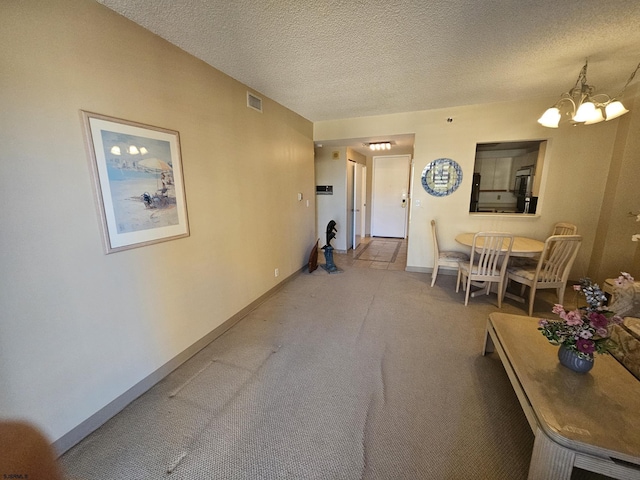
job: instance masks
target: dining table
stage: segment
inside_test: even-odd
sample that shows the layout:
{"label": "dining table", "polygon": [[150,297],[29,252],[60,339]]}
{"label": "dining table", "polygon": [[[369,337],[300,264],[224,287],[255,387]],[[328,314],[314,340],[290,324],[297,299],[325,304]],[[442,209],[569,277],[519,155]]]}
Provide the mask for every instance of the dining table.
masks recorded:
{"label": "dining table", "polygon": [[[514,236],[512,248],[510,256],[515,257],[534,257],[542,252],[544,248],[545,242],[532,238],[521,236]],[[469,247],[472,247],[475,234],[476,233],[470,232],[458,234],[455,238],[456,242]],[[482,247],[482,238],[480,238],[477,247]]]}
{"label": "dining table", "polygon": [[[510,257],[526,257],[530,258],[540,254],[544,250],[545,242],[533,238],[521,236],[514,236]],[[456,242],[471,248],[472,247],[475,234],[474,232],[466,232],[457,235],[455,238]],[[482,294],[486,291],[486,283],[474,284],[481,289],[471,293],[472,298]],[[505,291],[505,297],[510,298],[524,304],[524,298]],[[476,248],[483,246],[483,238],[479,238],[476,244]]]}

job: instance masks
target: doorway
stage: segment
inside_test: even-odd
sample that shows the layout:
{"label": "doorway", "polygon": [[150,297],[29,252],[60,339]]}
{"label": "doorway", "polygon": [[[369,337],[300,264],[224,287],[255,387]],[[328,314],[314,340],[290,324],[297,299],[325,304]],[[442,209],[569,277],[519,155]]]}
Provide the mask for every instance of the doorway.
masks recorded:
{"label": "doorway", "polygon": [[410,170],[411,155],[397,155],[395,156],[373,156],[373,163],[371,229],[371,235],[375,237],[406,238],[408,217]]}

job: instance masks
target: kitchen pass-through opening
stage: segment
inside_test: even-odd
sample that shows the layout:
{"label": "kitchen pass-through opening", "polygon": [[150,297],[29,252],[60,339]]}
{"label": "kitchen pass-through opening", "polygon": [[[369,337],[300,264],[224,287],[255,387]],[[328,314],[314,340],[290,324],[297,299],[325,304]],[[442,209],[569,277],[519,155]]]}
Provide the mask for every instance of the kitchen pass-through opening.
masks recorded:
{"label": "kitchen pass-through opening", "polygon": [[544,140],[516,142],[504,142],[477,144],[474,168],[472,189],[470,203],[470,213],[535,214],[537,210],[546,144]]}

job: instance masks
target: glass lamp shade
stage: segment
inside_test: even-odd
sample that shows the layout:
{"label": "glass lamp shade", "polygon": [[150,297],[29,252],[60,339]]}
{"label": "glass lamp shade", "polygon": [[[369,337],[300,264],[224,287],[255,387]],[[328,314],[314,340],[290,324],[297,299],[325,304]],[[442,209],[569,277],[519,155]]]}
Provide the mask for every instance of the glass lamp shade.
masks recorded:
{"label": "glass lamp shade", "polygon": [[131,155],[136,155],[140,153],[137,147],[133,145],[130,145],[128,149],[128,153]]}
{"label": "glass lamp shade", "polygon": [[542,116],[536,121],[544,127],[553,128],[558,128],[558,126],[561,116],[558,108],[553,107],[546,110]]}
{"label": "glass lamp shade", "polygon": [[591,102],[588,101],[581,104],[576,113],[573,117],[573,121],[578,122],[585,122],[593,119],[597,117],[598,113],[597,114],[595,105]]}
{"label": "glass lamp shade", "polygon": [[604,121],[605,119],[601,108],[596,108],[592,117],[586,121],[585,120],[585,125],[588,125],[598,123]]}
{"label": "glass lamp shade", "polygon": [[605,108],[606,120],[610,120],[619,117],[629,112],[623,105],[620,101],[615,101],[608,104]]}
{"label": "glass lamp shade", "polygon": [[121,155],[121,150],[119,146],[113,146],[110,151],[112,154],[117,155]]}

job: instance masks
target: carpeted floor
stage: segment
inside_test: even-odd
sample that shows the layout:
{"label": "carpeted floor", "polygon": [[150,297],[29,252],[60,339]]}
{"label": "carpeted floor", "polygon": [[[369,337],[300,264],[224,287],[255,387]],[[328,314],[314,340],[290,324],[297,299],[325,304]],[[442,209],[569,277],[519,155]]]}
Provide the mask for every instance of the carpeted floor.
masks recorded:
{"label": "carpeted floor", "polygon": [[[299,275],[249,315],[60,459],[69,480],[177,479],[526,479],[534,438],[497,355],[481,357],[486,317],[497,308],[495,295],[473,298],[465,308],[463,293],[455,294],[455,276],[439,275],[436,287],[430,288],[430,275],[355,266],[353,257],[335,255],[335,262],[344,272],[330,275],[323,269]],[[550,312],[554,298],[541,296],[535,311]],[[507,300],[501,311],[524,315],[523,306]],[[599,478],[577,470],[573,478]]]}

